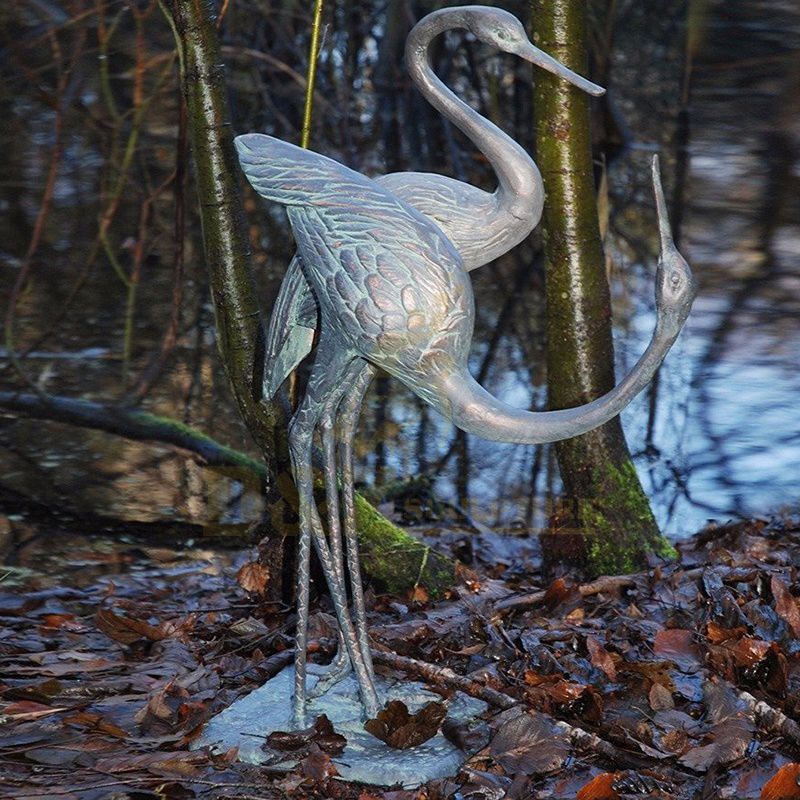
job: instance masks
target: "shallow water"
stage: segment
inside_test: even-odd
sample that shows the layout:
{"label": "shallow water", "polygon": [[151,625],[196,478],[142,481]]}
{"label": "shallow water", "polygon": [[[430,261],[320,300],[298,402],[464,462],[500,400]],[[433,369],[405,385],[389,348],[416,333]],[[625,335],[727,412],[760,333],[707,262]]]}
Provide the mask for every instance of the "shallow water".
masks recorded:
{"label": "shallow water", "polygon": [[[606,246],[614,295],[618,376],[631,367],[650,337],[656,240],[648,173],[651,153],[661,151],[667,185],[674,189],[687,155],[682,197],[672,208],[683,250],[694,269],[701,290],[688,325],[664,365],[657,386],[641,395],[622,416],[629,444],[660,523],[674,536],[686,535],[709,521],[770,513],[800,503],[800,413],[800,200],[800,13],[791,2],[765,1],[746,4],[709,3],[702,41],[693,61],[691,96],[682,115],[680,89],[685,64],[681,20],[640,4],[621,3],[608,85],[614,116],[629,142],[608,165],[610,213]],[[3,483],[51,505],[62,504],[135,519],[183,518],[206,524],[254,519],[260,507],[256,489],[200,468],[169,450],[57,425],[0,416],[0,465]],[[559,479],[550,449],[454,441],[452,427],[427,411],[397,383],[380,379],[371,390],[358,443],[359,475],[367,485],[427,473],[436,476],[435,491],[485,524],[515,528],[543,525]],[[472,371],[485,371],[485,385],[510,402],[527,408],[544,405],[541,268],[535,267],[524,291],[508,303],[517,270],[531,261],[531,249],[523,249],[473,274],[478,310]],[[54,320],[86,258],[96,229],[97,207],[92,205],[102,165],[102,130],[69,127],[51,215],[29,290],[21,298],[18,314],[19,343],[31,344]],[[39,387],[64,395],[103,399],[120,397],[121,345],[125,305],[122,285],[102,258],[89,272],[78,303],[58,323],[53,336],[32,351],[24,367]],[[250,447],[237,418],[213,346],[213,322],[195,239],[187,242],[184,323],[173,361],[145,402],[148,409],[182,419],[239,448]],[[0,289],[6,298],[21,264],[43,186],[54,122],[26,97],[2,97],[9,114],[0,182]],[[137,311],[131,373],[143,368],[160,340],[169,313],[171,230],[168,219],[150,235]],[[259,280],[268,295],[288,260],[291,246],[280,217],[249,209],[271,256],[256,253]],[[120,260],[128,269],[137,233],[137,207],[122,203],[114,233]],[[155,176],[171,169],[171,128],[148,138],[146,157]],[[7,368],[0,376],[2,386],[14,382]]]}

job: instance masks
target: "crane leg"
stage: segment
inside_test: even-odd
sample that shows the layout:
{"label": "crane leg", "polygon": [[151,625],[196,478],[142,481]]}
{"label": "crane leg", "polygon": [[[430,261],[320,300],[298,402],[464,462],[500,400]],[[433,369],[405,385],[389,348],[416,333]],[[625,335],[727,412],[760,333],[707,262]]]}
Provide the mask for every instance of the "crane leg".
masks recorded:
{"label": "crane leg", "polygon": [[[296,724],[305,724],[306,696],[306,653],[307,643],[310,542],[314,544],[327,582],[340,630],[356,675],[365,715],[375,717],[380,706],[370,672],[367,667],[348,611],[344,588],[338,579],[337,570],[313,497],[312,447],[314,431],[319,423],[329,398],[343,382],[351,358],[339,353],[325,342],[321,341],[304,398],[290,426],[289,437],[293,470],[299,498],[300,536],[298,555],[298,621],[296,638],[294,715]],[[331,474],[326,468],[326,478]]]}
{"label": "crane leg", "polygon": [[[337,409],[350,384],[350,375],[354,372],[355,362],[353,362],[339,390],[331,394],[326,402],[318,428],[320,432],[322,441],[325,475],[326,500],[328,516],[328,538],[335,569],[342,593],[346,593],[346,587],[339,501],[335,456],[335,425]],[[340,629],[338,638],[336,655],[325,673],[308,693],[311,698],[321,696],[353,670],[343,635]]]}
{"label": "crane leg", "polygon": [[374,367],[367,362],[362,362],[362,368],[340,405],[339,414],[339,444],[340,470],[342,478],[342,495],[344,532],[347,558],[353,597],[353,617],[360,650],[370,675],[374,678],[373,664],[369,646],[369,640],[359,558],[354,499],[353,443],[364,397],[376,371]]}
{"label": "crane leg", "polygon": [[[344,527],[347,544],[347,560],[353,599],[353,620],[360,650],[370,676],[374,680],[374,670],[369,645],[366,616],[357,545],[353,493],[353,471],[352,454],[353,442],[364,396],[374,374],[374,368],[366,362],[358,360],[348,375],[344,396],[333,410],[334,417],[338,409],[339,464],[342,486],[342,504],[344,508]],[[310,697],[320,696],[350,673],[352,666],[343,640],[340,635],[337,653],[327,672],[309,693]],[[338,494],[329,491],[336,484],[332,480],[326,482],[329,489],[327,500],[329,515],[329,537],[336,530],[337,539],[341,542],[341,537]],[[323,439],[326,465],[334,463],[334,444],[333,427],[328,431],[326,426],[323,433]]]}

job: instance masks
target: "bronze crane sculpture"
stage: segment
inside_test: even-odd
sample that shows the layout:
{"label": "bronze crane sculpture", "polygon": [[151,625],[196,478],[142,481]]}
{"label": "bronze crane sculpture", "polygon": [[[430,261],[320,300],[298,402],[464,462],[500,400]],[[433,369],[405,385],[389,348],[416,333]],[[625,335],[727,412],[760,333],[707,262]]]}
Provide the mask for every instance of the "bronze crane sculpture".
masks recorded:
{"label": "bronze crane sculpture", "polygon": [[[559,76],[592,95],[601,96],[605,90],[568,69],[530,43],[520,21],[504,10],[483,6],[441,8],[423,18],[410,32],[405,47],[405,62],[411,78],[429,103],[457,128],[484,154],[498,178],[497,191],[490,193],[466,183],[435,173],[403,172],[379,176],[374,179],[435,222],[441,228],[459,252],[468,271],[491,262],[524,240],[541,219],[544,196],[543,179],[534,161],[524,149],[499,128],[456,96],[435,74],[430,63],[430,48],[436,37],[449,30],[462,29],[495,48],[521,58]],[[270,318],[265,355],[264,396],[270,399],[291,372],[310,351],[317,323],[317,304],[297,257],[290,263]]]}
{"label": "bronze crane sculpture", "polygon": [[[472,233],[451,224],[455,241],[449,239],[446,207],[458,199],[458,191],[477,199],[477,189],[439,176],[422,176],[403,185],[402,174],[372,180],[328,158],[265,135],[247,134],[236,139],[241,166],[257,193],[286,207],[298,248],[295,283],[270,330],[284,335],[268,354],[267,380],[292,362],[302,347],[290,346],[291,356],[281,359],[280,351],[303,321],[298,297],[308,291],[320,335],[307,387],[289,430],[292,465],[299,496],[300,534],[298,552],[294,713],[297,724],[304,724],[306,701],[306,662],[310,550],[313,542],[328,584],[340,632],[341,649],[330,675],[333,681],[352,665],[366,716],[375,717],[380,705],[375,686],[362,599],[353,503],[352,441],[364,394],[376,366],[387,371],[461,429],[490,440],[531,444],[555,441],[584,433],[616,416],[650,380],[676,338],[690,310],[695,291],[691,271],[672,242],[656,159],[652,166],[662,251],[656,276],[657,323],[651,342],[629,375],[604,396],[581,407],[539,413],[514,409],[488,393],[469,374],[467,362],[474,324],[474,300],[467,271],[519,242],[539,219],[542,196],[540,178],[533,162],[520,156],[534,189],[524,179],[515,184],[503,177],[502,147],[493,152],[501,185],[488,218],[469,216]],[[524,33],[517,19],[495,8],[465,7],[432,13],[408,37],[422,60],[431,37],[446,27],[463,27],[496,44],[512,42],[518,53]],[[328,510],[328,538],[313,499],[312,442],[315,431],[321,435]],[[582,80],[537,50],[535,62],[579,84]],[[425,186],[444,186],[451,196],[434,207],[424,205]],[[512,216],[516,196],[524,212],[511,233],[503,234],[503,218]],[[351,620],[345,588],[345,554],[353,592],[353,616]],[[521,148],[502,134],[496,140],[519,156]],[[482,224],[498,226],[487,231],[484,256],[479,245]],[[340,513],[336,457],[342,482]],[[477,131],[482,118],[467,112]],[[403,191],[416,180],[420,190]]]}

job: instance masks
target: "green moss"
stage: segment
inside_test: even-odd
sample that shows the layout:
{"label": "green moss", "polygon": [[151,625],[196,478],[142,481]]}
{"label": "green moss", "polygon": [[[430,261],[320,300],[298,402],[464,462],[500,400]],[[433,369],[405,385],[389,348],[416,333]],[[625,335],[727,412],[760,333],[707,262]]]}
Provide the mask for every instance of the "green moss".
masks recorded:
{"label": "green moss", "polygon": [[455,563],[418,540],[390,522],[362,497],[356,493],[355,501],[356,521],[364,571],[390,593],[401,593],[416,585],[423,586],[431,598],[441,597],[454,583]]}
{"label": "green moss", "polygon": [[586,541],[587,567],[591,575],[608,574],[625,574],[647,568],[649,555],[654,554],[666,560],[677,558],[677,552],[665,537],[659,533],[646,497],[642,494],[634,466],[628,461],[620,469],[607,464],[602,473],[594,476],[598,483],[603,487],[602,502],[580,501],[578,505],[578,514],[584,528]]}
{"label": "green moss", "polygon": [[[454,583],[455,563],[405,532],[381,515],[366,499],[356,494],[356,519],[364,572],[387,592],[399,594],[416,585],[424,586],[431,597],[441,597]],[[248,476],[264,480],[268,477],[265,465],[245,454],[222,445],[203,433],[179,421],[141,411],[135,414],[136,420],[160,435],[162,440],[188,447],[206,457],[215,469],[225,472],[235,469],[240,480],[246,480]],[[289,471],[283,471],[276,476],[277,496],[270,508],[271,527],[282,534],[289,535],[296,531],[296,495]],[[291,523],[284,524],[287,517],[292,517]],[[290,508],[293,513],[285,513]]]}

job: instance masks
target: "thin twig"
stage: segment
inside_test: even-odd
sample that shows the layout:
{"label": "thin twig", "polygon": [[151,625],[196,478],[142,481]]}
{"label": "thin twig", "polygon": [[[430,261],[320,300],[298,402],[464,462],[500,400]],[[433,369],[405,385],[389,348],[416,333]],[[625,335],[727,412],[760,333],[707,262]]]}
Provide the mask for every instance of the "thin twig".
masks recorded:
{"label": "thin twig", "polygon": [[[603,576],[589,583],[584,584],[578,587],[579,594],[583,597],[587,597],[606,592],[614,592],[624,588],[632,587],[637,584],[637,575],[624,575],[622,576]],[[494,605],[497,611],[522,610],[536,606],[543,602],[548,590],[540,590],[535,592],[509,597],[499,601]]]}
{"label": "thin twig", "polygon": [[[525,704],[509,695],[486,686],[456,673],[447,667],[430,664],[419,660],[384,651],[372,650],[374,662],[423,678],[430,683],[457,689],[504,710],[516,707],[525,708]],[[598,736],[583,729],[552,718],[542,712],[537,712],[548,719],[567,736],[575,747],[592,751],[616,764],[636,769],[640,768],[647,762],[636,755],[622,750]]]}
{"label": "thin twig", "polygon": [[310,141],[313,110],[314,91],[316,80],[318,58],[319,58],[321,24],[324,0],[315,0],[315,5],[311,33],[311,37],[309,49],[309,59],[301,138],[301,147],[308,148]]}

